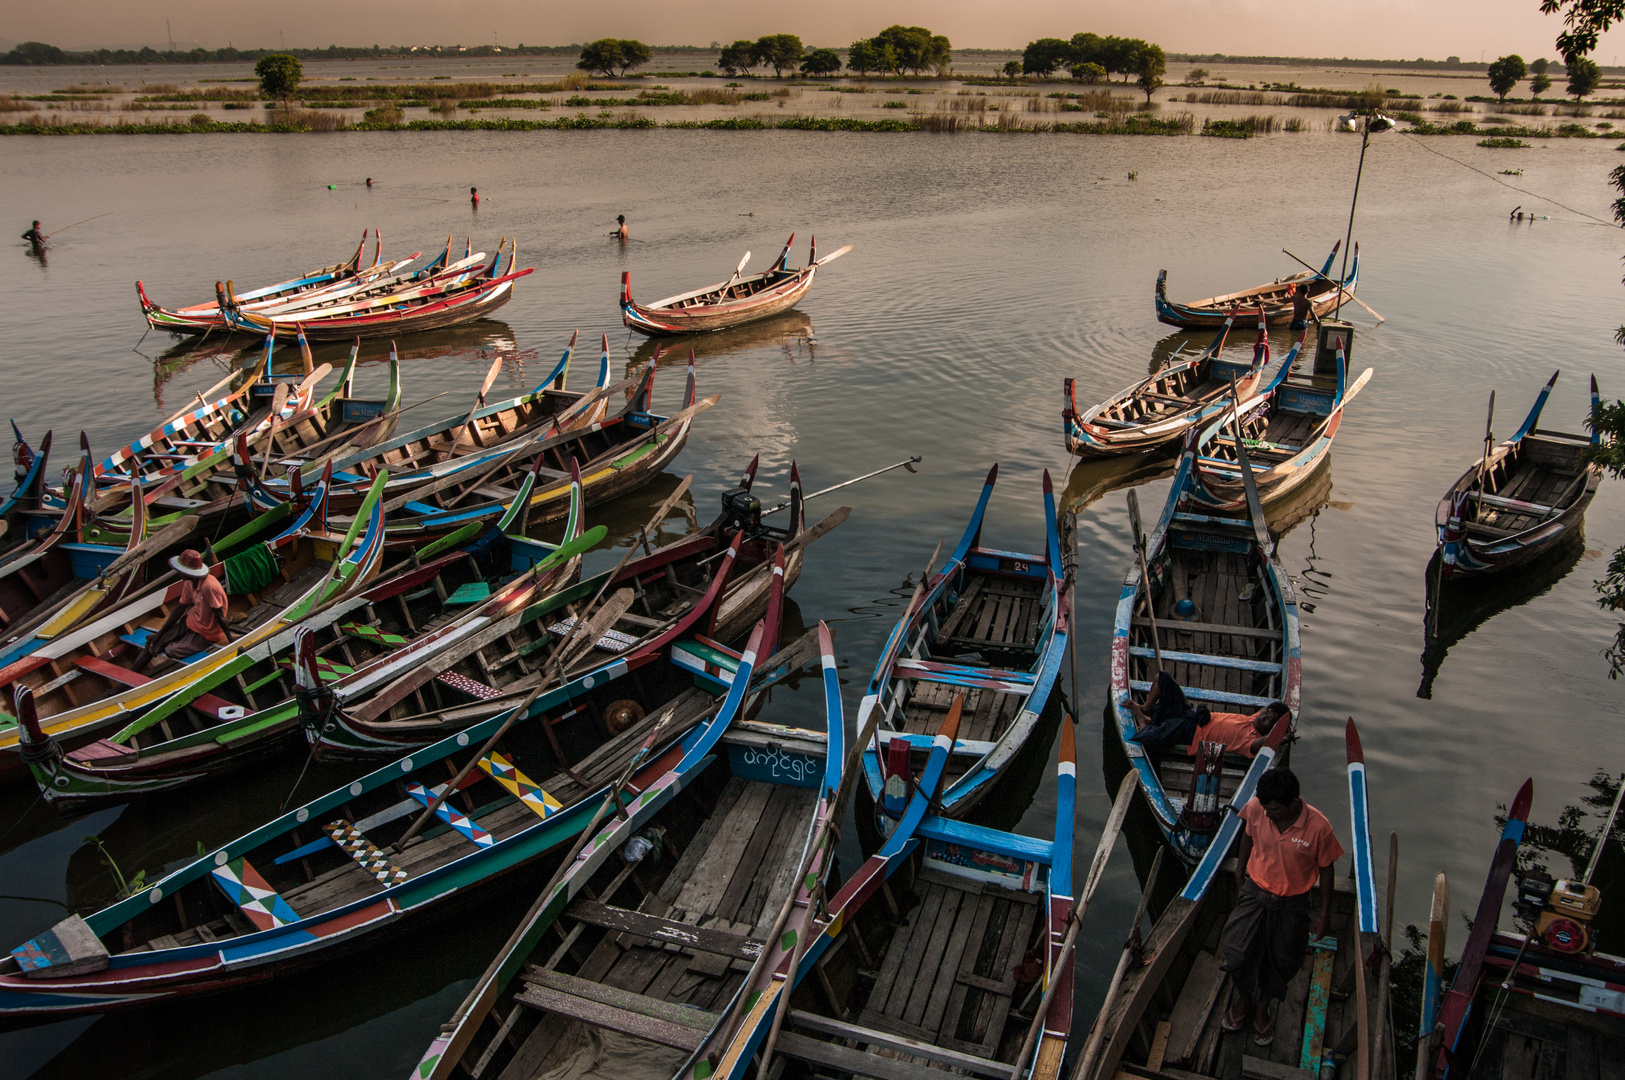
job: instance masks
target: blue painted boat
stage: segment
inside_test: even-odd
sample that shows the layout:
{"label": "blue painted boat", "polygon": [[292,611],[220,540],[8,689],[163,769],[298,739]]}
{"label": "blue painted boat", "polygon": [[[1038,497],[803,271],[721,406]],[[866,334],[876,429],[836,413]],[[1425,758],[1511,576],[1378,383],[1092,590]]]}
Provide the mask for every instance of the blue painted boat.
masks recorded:
{"label": "blue painted boat", "polygon": [[[1536,427],[1559,374],[1555,371],[1515,434],[1475,462],[1451,487],[1436,508],[1435,524],[1442,563],[1441,572],[1446,578],[1498,572],[1532,562],[1562,547],[1562,541],[1582,527],[1585,513],[1602,480],[1603,467],[1589,458],[1602,437],[1596,429],[1588,436],[1543,430]],[[1590,384],[1592,416],[1599,408],[1599,393],[1594,375]]]}
{"label": "blue painted boat", "polygon": [[[1196,450],[1194,432],[1190,433],[1162,515],[1146,541],[1145,560],[1152,578],[1147,589],[1138,559],[1129,566],[1119,598],[1113,629],[1110,708],[1112,720],[1162,836],[1186,864],[1197,863],[1211,844],[1212,832],[1185,814],[1193,787],[1200,782],[1203,801],[1229,798],[1233,777],[1247,768],[1244,760],[1228,757],[1219,776],[1199,772],[1180,749],[1154,756],[1134,739],[1138,725],[1129,707],[1130,695],[1149,693],[1160,667],[1169,671],[1191,702],[1218,712],[1252,712],[1273,701],[1282,700],[1296,718],[1300,705],[1300,652],[1298,606],[1290,578],[1280,563],[1255,494],[1244,517],[1219,516],[1196,509],[1191,496]],[[1142,610],[1149,594],[1155,626]]]}
{"label": "blue painted boat", "polygon": [[1048,472],[1044,472],[1045,542],[1043,554],[1027,554],[981,546],[980,535],[999,467],[991,467],[969,523],[943,568],[930,578],[890,634],[859,707],[858,729],[867,730],[872,712],[880,713],[873,744],[865,748],[863,774],[878,804],[892,785],[912,786],[925,761],[941,717],[958,694],[966,695],[967,719],[952,750],[940,797],[940,814],[953,818],[962,817],[989,793],[1034,729],[1055,683],[1070,631],[1069,598],[1060,587],[1063,577],[1054,493]]}

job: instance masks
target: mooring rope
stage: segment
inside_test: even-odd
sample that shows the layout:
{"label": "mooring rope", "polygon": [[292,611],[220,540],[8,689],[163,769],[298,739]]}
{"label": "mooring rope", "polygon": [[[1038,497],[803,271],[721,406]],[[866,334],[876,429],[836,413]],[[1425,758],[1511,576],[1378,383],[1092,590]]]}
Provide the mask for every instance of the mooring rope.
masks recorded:
{"label": "mooring rope", "polygon": [[1424,143],[1421,139],[1406,132],[1397,133],[1416,143],[1424,149],[1487,178],[1510,189],[1526,195],[1552,204],[1588,220],[1581,223],[1602,225],[1611,228],[1624,227],[1569,206],[1549,197],[1507,182],[1499,177],[1459,159],[1454,158]]}

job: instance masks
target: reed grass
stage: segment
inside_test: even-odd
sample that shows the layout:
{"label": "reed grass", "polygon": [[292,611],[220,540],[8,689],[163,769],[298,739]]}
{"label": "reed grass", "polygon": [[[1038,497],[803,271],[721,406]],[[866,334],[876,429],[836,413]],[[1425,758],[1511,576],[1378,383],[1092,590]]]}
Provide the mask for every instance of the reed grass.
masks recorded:
{"label": "reed grass", "polygon": [[269,118],[270,125],[287,130],[302,130],[316,132],[328,132],[340,130],[347,126],[345,119],[341,114],[291,107],[279,107],[271,111]]}
{"label": "reed grass", "polygon": [[[1457,100],[1441,100],[1427,106],[1430,111],[1449,114],[1471,113],[1475,111],[1469,103]],[[1510,107],[1507,111],[1516,111]],[[1543,114],[1543,109],[1536,114]]]}
{"label": "reed grass", "polygon": [[21,95],[0,95],[0,113],[38,112],[37,106],[20,96]]}
{"label": "reed grass", "polygon": [[[1547,115],[1547,106],[1540,104],[1509,104],[1499,106],[1499,111],[1514,115],[1522,115],[1543,116]],[[1445,111],[1441,109],[1437,111]]]}
{"label": "reed grass", "polygon": [[1271,96],[1259,91],[1219,90],[1211,90],[1200,92],[1193,91],[1185,93],[1184,102],[1192,104],[1249,105],[1256,106],[1278,106],[1284,104],[1284,99],[1279,96]]}

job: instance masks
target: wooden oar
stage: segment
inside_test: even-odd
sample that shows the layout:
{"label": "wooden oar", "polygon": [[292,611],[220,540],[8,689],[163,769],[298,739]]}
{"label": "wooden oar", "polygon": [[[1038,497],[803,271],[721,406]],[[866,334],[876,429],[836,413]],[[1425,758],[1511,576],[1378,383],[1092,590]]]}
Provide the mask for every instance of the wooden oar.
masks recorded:
{"label": "wooden oar", "polygon": [[[1108,1005],[1114,1001],[1120,990],[1130,964],[1136,957],[1141,939],[1140,928],[1159,875],[1166,847],[1159,844],[1147,879],[1116,969],[1103,1000]],[[1105,1008],[1090,1031],[1082,1053],[1072,1073],[1072,1080],[1090,1080],[1095,1065],[1098,1059],[1105,1032]]]}
{"label": "wooden oar", "polygon": [[1051,1002],[1062,980],[1061,974],[1070,961],[1082,921],[1118,837],[1139,783],[1139,772],[1131,768],[1120,784],[1113,806],[1102,833],[1079,901],[1072,909],[1068,931],[1047,987],[1039,1003],[1025,1040],[1013,1063],[1013,1076],[1021,1076],[1023,1067],[1041,1035]]}
{"label": "wooden oar", "polygon": [[499,353],[493,361],[485,379],[476,397],[475,402],[467,417],[451,441],[454,448],[473,423],[475,416],[480,409],[484,407],[486,394],[494,384],[501,371],[505,357]]}
{"label": "wooden oar", "polygon": [[266,437],[265,449],[258,477],[263,481],[267,472],[275,440],[275,436],[281,413],[291,392],[290,384],[284,382],[278,382],[273,391],[273,399],[269,417],[269,424]]}
{"label": "wooden oar", "polygon": [[[1475,489],[1482,495],[1484,490],[1485,475],[1490,457],[1493,451],[1493,424],[1495,401],[1495,392],[1492,388],[1489,401],[1483,452],[1471,491]],[[1482,500],[1473,500],[1474,504],[1472,512],[1476,521],[1482,506]]]}
{"label": "wooden oar", "polygon": [[1387,320],[1347,289],[1322,273],[1310,264],[1283,248],[1282,251],[1295,261],[1309,269],[1315,276],[1332,284],[1348,299],[1353,301],[1373,315],[1380,323]]}
{"label": "wooden oar", "polygon": [[751,257],[751,252],[748,250],[740,261],[733,274],[723,286],[720,291],[725,293],[734,283],[739,277]]}
{"label": "wooden oar", "polygon": [[853,245],[849,244],[817,260],[813,265],[820,267],[836,259],[849,252],[853,249]]}
{"label": "wooden oar", "polygon": [[1134,546],[1141,574],[1141,579],[1145,594],[1145,608],[1150,626],[1156,664],[1160,673],[1164,668],[1160,646],[1160,637],[1155,616],[1151,583],[1146,555],[1146,541],[1143,535],[1137,497],[1134,490],[1130,489],[1127,494],[1128,506],[1134,538]]}

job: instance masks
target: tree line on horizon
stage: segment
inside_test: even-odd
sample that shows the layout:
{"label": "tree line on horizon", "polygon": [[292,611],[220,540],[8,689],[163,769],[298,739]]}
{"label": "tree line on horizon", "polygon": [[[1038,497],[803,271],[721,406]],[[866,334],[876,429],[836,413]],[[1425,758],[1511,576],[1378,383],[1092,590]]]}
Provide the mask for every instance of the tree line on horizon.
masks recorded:
{"label": "tree line on horizon", "polygon": [[[1552,86],[1553,82],[1549,75],[1550,62],[1542,57],[1528,64],[1517,54],[1508,54],[1490,63],[1487,73],[1491,88],[1503,103],[1508,95],[1527,75],[1531,97],[1536,98]],[[1598,89],[1602,79],[1602,71],[1598,64],[1586,57],[1576,56],[1565,63],[1567,78],[1566,93],[1575,97],[1578,102]]]}
{"label": "tree line on horizon", "polygon": [[[849,46],[845,67],[859,75],[878,74],[885,75],[922,74],[930,70],[944,76],[951,69],[952,45],[946,36],[934,34],[927,28],[892,25],[874,37],[855,41]],[[806,48],[797,34],[772,34],[752,40],[741,39],[719,48],[717,66],[728,76],[747,74],[757,67],[772,67],[776,78],[788,71],[815,76],[830,76],[839,73],[844,65],[838,51],[828,48]],[[634,39],[603,38],[582,46],[577,68],[606,75],[625,74],[647,63],[653,55],[650,47]]]}
{"label": "tree line on horizon", "polygon": [[1111,75],[1123,75],[1125,84],[1134,76],[1149,101],[1155,89],[1161,86],[1166,72],[1166,55],[1161,47],[1141,39],[1097,35],[1089,32],[1079,32],[1070,39],[1042,38],[1028,44],[1019,62],[1012,60],[1004,66],[1004,73],[1013,78],[1019,75],[1050,76],[1058,69],[1065,69],[1077,80],[1087,83],[1107,82]]}

